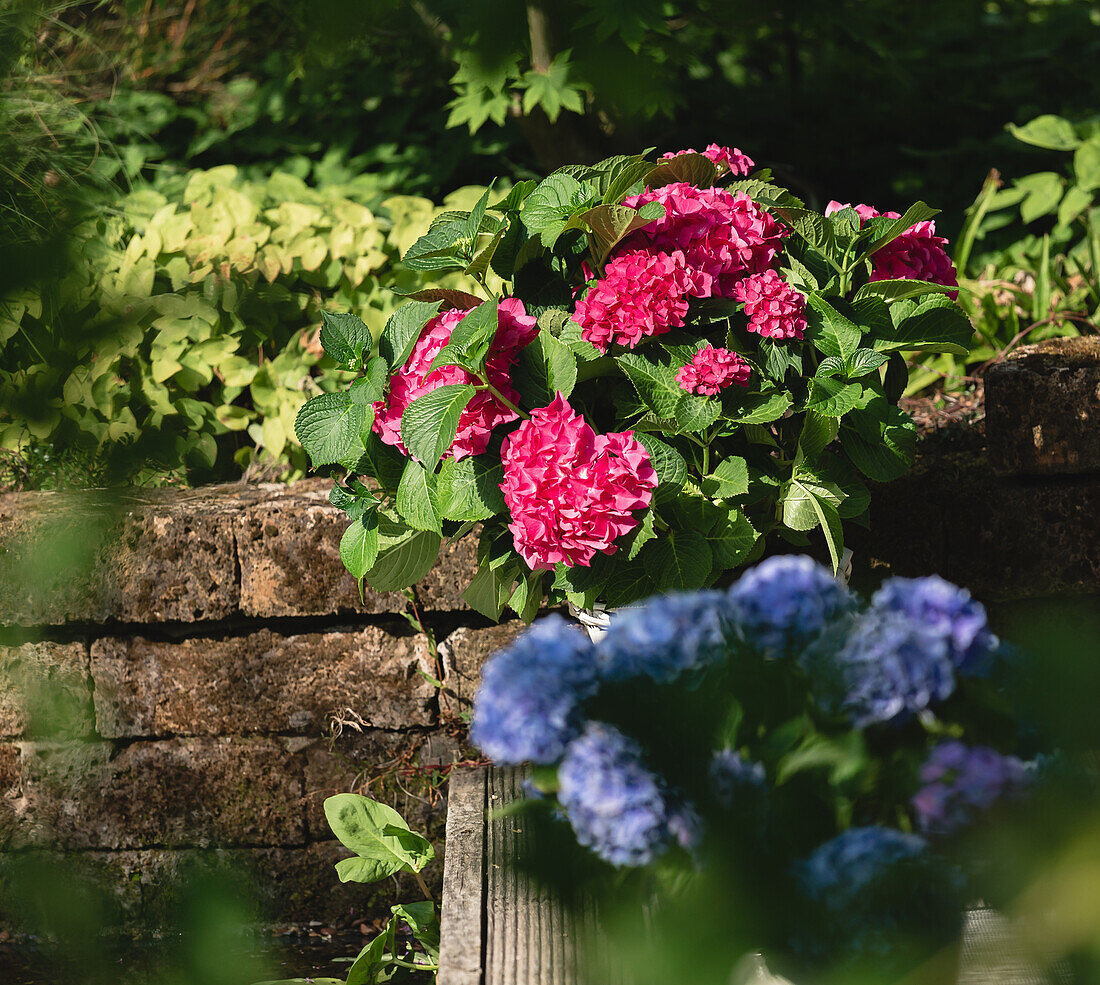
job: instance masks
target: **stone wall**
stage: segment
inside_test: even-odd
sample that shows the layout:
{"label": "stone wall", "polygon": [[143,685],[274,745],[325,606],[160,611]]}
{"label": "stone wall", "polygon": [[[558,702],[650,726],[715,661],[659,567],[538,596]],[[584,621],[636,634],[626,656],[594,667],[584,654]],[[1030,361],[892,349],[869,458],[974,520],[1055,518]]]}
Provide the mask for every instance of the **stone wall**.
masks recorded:
{"label": "stone wall", "polygon": [[[8,644],[0,653],[0,844],[9,860],[62,853],[73,872],[94,872],[111,890],[116,920],[131,922],[169,920],[180,876],[215,864],[236,866],[272,922],[350,923],[393,902],[395,887],[340,886],[331,865],[344,854],[326,826],[320,804],[333,792],[359,789],[394,805],[442,851],[445,770],[462,756],[462,721],[484,656],[516,634],[516,621],[494,627],[465,607],[459,595],[473,571],[473,540],[449,548],[417,592],[424,622],[442,644],[443,667],[434,664],[425,638],[404,619],[408,601],[400,593],[360,595],[338,559],[344,516],[327,504],[324,481],[290,486],[227,486],[196,490],[129,491],[125,495],[35,493],[0,496],[0,620]],[[1079,346],[1065,352],[1028,349],[989,373],[987,435],[980,403],[963,416],[929,412],[918,465],[909,477],[873,490],[870,530],[852,530],[859,582],[885,575],[942,573],[986,600],[1100,594],[1100,466],[1094,444],[1100,397],[1098,362]],[[439,692],[423,674],[444,681]]]}

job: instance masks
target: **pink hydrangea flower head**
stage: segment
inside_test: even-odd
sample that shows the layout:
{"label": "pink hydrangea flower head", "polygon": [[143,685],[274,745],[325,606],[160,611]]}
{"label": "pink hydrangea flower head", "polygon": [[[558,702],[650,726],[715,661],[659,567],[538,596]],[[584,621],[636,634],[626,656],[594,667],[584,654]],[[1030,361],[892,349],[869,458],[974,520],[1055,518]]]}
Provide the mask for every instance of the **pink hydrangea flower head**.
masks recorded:
{"label": "pink hydrangea flower head", "polygon": [[724,348],[717,348],[707,345],[696,353],[690,362],[677,372],[676,379],[682,388],[690,393],[714,395],[733,383],[743,386],[747,385],[751,372],[749,365],[740,355]]}
{"label": "pink hydrangea flower head", "polygon": [[582,328],[582,336],[603,352],[612,342],[632,348],[645,337],[663,334],[672,328],[682,326],[688,310],[688,296],[710,291],[708,274],[688,267],[681,250],[670,253],[632,250],[619,253],[606,264],[604,274],[586,296],[577,302],[574,319]]}
{"label": "pink hydrangea flower head", "polygon": [[[701,154],[717,165],[726,167],[732,175],[743,176],[750,174],[754,166],[754,161],[737,148],[724,147],[712,142]],[[688,153],[700,153],[691,148],[687,148],[680,151],[664,153],[661,159],[670,159]]]}
{"label": "pink hydrangea flower head", "polygon": [[767,338],[801,340],[807,324],[804,315],[806,298],[781,278],[777,271],[770,269],[760,273],[751,275],[740,282],[735,288],[734,297],[745,304],[745,311],[749,318],[748,330]]}
{"label": "pink hydrangea flower head", "polygon": [[[872,281],[895,279],[914,279],[951,287],[957,287],[957,275],[953,264],[946,251],[948,239],[935,235],[935,221],[923,221],[915,224],[898,237],[872,255]],[[898,212],[882,213],[870,206],[862,204],[854,207],[863,222],[881,215],[890,218],[901,218]],[[853,207],[831,200],[824,214],[830,215],[842,208]],[[947,293],[953,300],[957,298],[958,291]]]}
{"label": "pink hydrangea flower head", "polygon": [[635,209],[651,201],[659,201],[665,206],[666,214],[624,240],[622,250],[681,251],[688,266],[710,276],[709,293],[692,294],[699,297],[732,297],[733,288],[745,275],[768,269],[780,249],[787,231],[745,193],[734,193],[718,188],[701,189],[680,181],[629,198],[623,203]]}
{"label": "pink hydrangea flower head", "polygon": [[640,521],[635,512],[648,507],[658,479],[645,448],[628,432],[599,435],[575,412],[559,392],[549,406],[532,411],[531,417],[506,439],[502,449],[504,479],[501,488],[513,521],[509,525],[516,550],[532,570],[553,568],[557,564],[589,566],[596,553],[614,554],[618,538],[634,529]]}
{"label": "pink hydrangea flower head", "polygon": [[[404,365],[392,378],[386,399],[374,404],[375,417],[373,427],[383,442],[395,446],[408,455],[400,434],[401,417],[405,409],[413,400],[444,384],[467,384],[477,382],[472,375],[457,367],[447,366],[428,373],[432,361],[449,340],[455,327],[469,311],[461,309],[450,309],[432,318],[425,326]],[[486,374],[490,382],[512,403],[517,403],[520,397],[511,384],[510,370],[520,350],[538,334],[536,317],[528,316],[520,299],[508,298],[500,302],[498,310],[498,328],[486,361]],[[487,390],[476,392],[461,414],[454,442],[444,456],[458,459],[483,452],[488,445],[492,428],[516,420],[518,416]]]}

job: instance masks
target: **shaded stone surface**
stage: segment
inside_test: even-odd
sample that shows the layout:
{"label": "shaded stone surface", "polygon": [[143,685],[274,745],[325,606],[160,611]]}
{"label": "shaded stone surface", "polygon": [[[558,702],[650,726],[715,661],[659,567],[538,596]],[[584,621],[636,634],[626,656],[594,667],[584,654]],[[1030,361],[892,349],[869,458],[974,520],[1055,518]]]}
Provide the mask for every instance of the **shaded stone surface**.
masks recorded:
{"label": "shaded stone surface", "polygon": [[86,648],[82,643],[57,643],[47,641],[0,648],[0,736],[11,737],[56,738],[88,735],[94,724]]}
{"label": "shaded stone surface", "polygon": [[226,639],[193,638],[169,642],[141,638],[97,640],[91,647],[91,670],[95,685],[95,704],[98,732],[106,737],[181,735],[222,735],[262,732],[320,733],[331,715],[352,708],[367,724],[386,729],[432,724],[434,689],[416,670],[431,670],[425,639],[400,622],[384,628],[378,626],[285,636],[266,630]]}
{"label": "shaded stone surface", "polygon": [[513,619],[494,626],[476,628],[464,626],[457,628],[442,643],[440,650],[444,665],[444,687],[439,697],[440,713],[444,718],[457,719],[465,711],[469,711],[480,680],[481,667],[489,655],[508,644],[527,627],[523,620]]}
{"label": "shaded stone surface", "polygon": [[288,741],[276,738],[216,738],[137,742],[117,750],[108,742],[22,745],[22,799],[16,812],[18,826],[13,844],[68,849],[302,844],[306,840],[302,799],[302,765]]}
{"label": "shaded stone surface", "polygon": [[998,471],[1011,474],[1044,474],[1100,472],[1100,337],[1054,339],[1017,349],[1002,361],[990,367],[986,374],[986,419],[990,462]]}

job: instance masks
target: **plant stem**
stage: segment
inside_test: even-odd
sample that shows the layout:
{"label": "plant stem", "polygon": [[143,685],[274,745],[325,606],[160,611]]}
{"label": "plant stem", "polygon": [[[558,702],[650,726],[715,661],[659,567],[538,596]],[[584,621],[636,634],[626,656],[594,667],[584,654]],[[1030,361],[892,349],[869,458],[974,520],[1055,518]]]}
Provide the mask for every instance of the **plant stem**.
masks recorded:
{"label": "plant stem", "polygon": [[485,388],[501,403],[524,420],[530,420],[529,415],[523,411],[516,405],[502,394],[495,386],[488,381],[486,377],[482,376],[480,378]]}
{"label": "plant stem", "polygon": [[434,898],[430,890],[419,871],[414,870],[413,873],[422,892],[427,900],[434,902]]}

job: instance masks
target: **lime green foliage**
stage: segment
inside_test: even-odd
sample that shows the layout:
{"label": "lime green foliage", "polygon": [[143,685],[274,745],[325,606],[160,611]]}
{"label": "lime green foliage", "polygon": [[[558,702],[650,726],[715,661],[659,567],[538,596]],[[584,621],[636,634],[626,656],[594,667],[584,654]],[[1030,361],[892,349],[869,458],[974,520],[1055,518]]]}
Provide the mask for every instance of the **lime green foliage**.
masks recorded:
{"label": "lime green foliage", "polygon": [[959,297],[976,328],[976,345],[966,358],[946,353],[924,360],[911,376],[907,392],[914,392],[945,379],[949,385],[967,377],[1015,345],[1093,330],[1100,322],[1100,116],[1075,124],[1059,116],[1043,115],[1022,126],[1009,125],[1008,130],[1022,143],[1045,151],[1050,168],[1021,176],[1006,184],[997,172],[991,172],[967,214],[956,248],[955,263],[967,289]]}
{"label": "lime green foliage", "polygon": [[[61,281],[18,290],[0,300],[0,448],[25,452],[45,444],[59,452],[74,447],[110,463],[113,476],[133,477],[136,469],[194,480],[237,477],[247,465],[279,467],[289,478],[303,473],[306,461],[293,432],[294,417],[308,397],[352,379],[334,358],[324,356],[318,336],[324,310],[352,311],[377,335],[401,293],[422,285],[424,276],[405,270],[396,260],[424,232],[439,210],[423,197],[390,197],[368,209],[354,184],[311,188],[298,178],[278,171],[265,181],[245,181],[233,166],[194,172],[159,189],[138,189],[76,230],[68,273]],[[444,206],[472,206],[482,189],[455,191]],[[434,280],[454,288],[475,286],[470,278],[448,273]]]}

